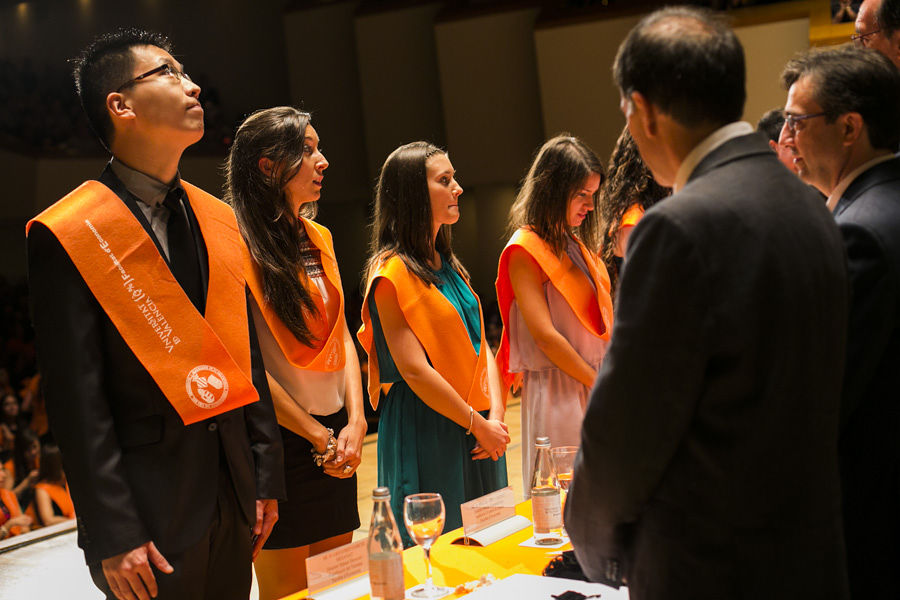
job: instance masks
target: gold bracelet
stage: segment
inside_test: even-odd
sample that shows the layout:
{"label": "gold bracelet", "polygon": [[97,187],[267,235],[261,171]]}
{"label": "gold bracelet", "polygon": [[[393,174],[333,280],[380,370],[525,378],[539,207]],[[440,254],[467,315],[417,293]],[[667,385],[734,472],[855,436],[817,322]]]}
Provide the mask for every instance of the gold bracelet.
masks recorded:
{"label": "gold bracelet", "polygon": [[469,409],[470,407],[470,419],[468,428],[465,433],[466,435],[470,435],[472,433],[472,429],[474,421],[474,409],[470,404]]}
{"label": "gold bracelet", "polygon": [[316,452],[315,447],[311,448],[311,454],[316,465],[320,467],[335,455],[337,446],[337,442],[334,436],[334,432],[332,428],[326,428],[329,434],[329,438],[327,442],[325,451],[321,453]]}

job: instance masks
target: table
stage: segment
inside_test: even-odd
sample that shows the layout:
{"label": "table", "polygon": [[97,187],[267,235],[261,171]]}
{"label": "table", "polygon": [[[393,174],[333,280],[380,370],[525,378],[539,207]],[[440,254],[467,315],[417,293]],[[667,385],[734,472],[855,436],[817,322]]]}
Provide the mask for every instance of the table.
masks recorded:
{"label": "table", "polygon": [[[539,575],[548,562],[563,551],[571,549],[571,543],[557,549],[529,548],[518,547],[519,543],[529,539],[533,535],[532,527],[528,527],[486,547],[455,545],[450,542],[464,535],[462,527],[446,533],[436,540],[431,551],[434,584],[452,587],[477,579],[483,575],[490,574],[499,580],[516,573]],[[421,547],[415,546],[403,551],[404,576],[407,589],[426,580],[427,576],[424,555]],[[530,519],[532,515],[530,499],[516,505],[516,513]],[[308,597],[305,590],[281,600],[297,600]],[[366,595],[360,598],[370,598]]]}

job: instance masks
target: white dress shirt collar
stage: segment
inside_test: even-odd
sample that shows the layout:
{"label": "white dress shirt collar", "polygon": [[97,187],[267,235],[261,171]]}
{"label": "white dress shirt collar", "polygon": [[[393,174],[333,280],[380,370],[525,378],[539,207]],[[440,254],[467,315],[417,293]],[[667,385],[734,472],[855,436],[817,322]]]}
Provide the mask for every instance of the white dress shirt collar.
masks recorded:
{"label": "white dress shirt collar", "polygon": [[682,162],[677,172],[673,186],[673,193],[679,191],[687,182],[694,170],[707,155],[731,139],[752,133],[754,129],[748,122],[738,121],[724,126],[716,130],[691,150]]}

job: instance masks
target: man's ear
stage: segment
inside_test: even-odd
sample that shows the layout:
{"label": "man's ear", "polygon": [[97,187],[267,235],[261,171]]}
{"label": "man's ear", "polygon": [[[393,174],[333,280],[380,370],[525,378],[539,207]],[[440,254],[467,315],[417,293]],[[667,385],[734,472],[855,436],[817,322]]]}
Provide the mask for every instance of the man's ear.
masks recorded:
{"label": "man's ear", "polygon": [[888,58],[896,65],[900,66],[900,28],[891,34],[889,42],[890,42],[891,54]]}
{"label": "man's ear", "polygon": [[647,138],[653,138],[658,136],[658,114],[656,108],[639,92],[631,92],[630,103],[630,115],[633,124],[638,126]]}
{"label": "man's ear", "polygon": [[855,112],[851,112],[843,115],[838,119],[842,127],[842,136],[844,145],[850,146],[856,143],[860,137],[867,133],[865,129],[865,124],[861,115]]}
{"label": "man's ear", "polygon": [[261,172],[268,177],[272,177],[274,169],[274,164],[272,160],[265,157],[261,157],[258,161],[258,166]]}
{"label": "man's ear", "polygon": [[778,145],[776,141],[770,140],[769,139],[768,144],[772,151],[777,153]]}
{"label": "man's ear", "polygon": [[125,119],[134,119],[136,116],[129,102],[122,93],[113,92],[109,94],[106,99],[106,107],[113,121],[118,118]]}

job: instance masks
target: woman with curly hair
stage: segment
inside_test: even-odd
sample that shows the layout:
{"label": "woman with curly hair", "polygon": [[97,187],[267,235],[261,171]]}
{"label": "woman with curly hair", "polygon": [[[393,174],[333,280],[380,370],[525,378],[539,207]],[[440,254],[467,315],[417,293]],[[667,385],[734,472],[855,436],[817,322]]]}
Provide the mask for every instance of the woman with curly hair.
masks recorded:
{"label": "woman with curly hair", "polygon": [[608,171],[608,178],[602,190],[600,211],[603,235],[602,246],[602,259],[610,275],[612,296],[615,297],[616,288],[630,232],[640,219],[645,211],[664,198],[671,194],[671,188],[663,187],[656,182],[640,155],[631,134],[626,126],[618,138],[609,162]]}
{"label": "woman with curly hair", "polygon": [[535,437],[548,435],[552,446],[580,446],[580,430],[589,394],[609,341],[613,318],[608,276],[599,256],[599,222],[594,210],[603,177],[603,166],[597,156],[580,139],[564,134],[547,141],[537,153],[509,215],[511,237],[500,258],[496,288],[504,327],[497,363],[506,388],[522,384],[522,468],[525,497],[530,496]]}

